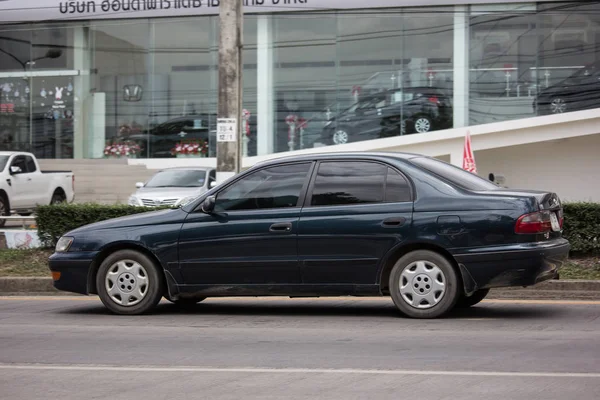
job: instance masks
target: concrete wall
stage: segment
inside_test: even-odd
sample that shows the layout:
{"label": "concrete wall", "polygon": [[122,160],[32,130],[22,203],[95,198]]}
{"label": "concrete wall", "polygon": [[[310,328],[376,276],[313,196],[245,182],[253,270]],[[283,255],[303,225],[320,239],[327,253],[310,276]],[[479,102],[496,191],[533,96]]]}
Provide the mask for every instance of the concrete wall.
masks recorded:
{"label": "concrete wall", "polygon": [[554,141],[479,151],[474,152],[479,175],[486,178],[491,171],[497,175],[503,175],[506,179],[503,185],[512,188],[522,188],[555,191],[563,201],[589,201],[600,202],[600,134],[590,136],[564,139]]}

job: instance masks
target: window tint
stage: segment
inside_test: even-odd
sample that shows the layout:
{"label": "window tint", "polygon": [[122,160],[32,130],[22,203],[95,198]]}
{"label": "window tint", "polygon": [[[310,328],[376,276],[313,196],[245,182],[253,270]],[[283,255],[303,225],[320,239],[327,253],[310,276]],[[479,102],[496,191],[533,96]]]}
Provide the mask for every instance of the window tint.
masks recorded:
{"label": "window tint", "polygon": [[37,170],[36,165],[32,157],[30,156],[25,156],[26,160],[27,168],[28,172],[34,172]]}
{"label": "window tint", "polygon": [[411,192],[409,182],[399,173],[391,168],[388,168],[387,178],[386,183],[386,202],[407,202],[411,201]]}
{"label": "window tint", "polygon": [[459,168],[447,163],[435,159],[422,157],[418,157],[410,160],[410,161],[418,166],[443,178],[456,186],[469,190],[475,191],[492,190],[498,189],[497,185],[472,173]]}
{"label": "window tint", "polygon": [[387,167],[380,164],[365,162],[326,162],[320,164],[319,170],[316,178],[311,201],[311,205],[316,206],[373,203],[383,202],[384,185],[386,172]]}
{"label": "window tint", "polygon": [[299,196],[308,174],[310,163],[284,165],[265,169],[255,172],[230,186],[219,193],[216,200],[215,209],[222,211],[247,210],[293,207],[297,206]]}

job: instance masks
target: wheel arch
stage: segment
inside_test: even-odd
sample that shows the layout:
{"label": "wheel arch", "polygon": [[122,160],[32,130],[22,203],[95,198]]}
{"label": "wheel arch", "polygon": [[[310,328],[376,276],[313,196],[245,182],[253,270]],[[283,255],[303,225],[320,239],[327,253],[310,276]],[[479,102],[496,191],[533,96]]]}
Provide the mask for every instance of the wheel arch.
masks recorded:
{"label": "wheel arch", "polygon": [[477,289],[477,285],[464,265],[458,263],[451,253],[442,247],[434,243],[428,242],[412,242],[399,245],[388,252],[382,263],[378,272],[377,281],[382,295],[389,295],[389,280],[393,267],[400,258],[411,252],[419,250],[427,250],[435,252],[445,257],[450,262],[457,274],[460,284],[463,288],[463,293],[471,294]]}
{"label": "wheel arch", "polygon": [[136,242],[118,242],[116,243],[112,243],[102,248],[91,263],[87,279],[87,290],[88,294],[99,294],[96,285],[96,277],[101,264],[109,255],[117,251],[124,250],[132,250],[137,251],[151,259],[160,270],[160,274],[171,298],[176,293],[176,284],[174,279],[169,272],[165,269],[157,256],[150,250],[141,244]]}

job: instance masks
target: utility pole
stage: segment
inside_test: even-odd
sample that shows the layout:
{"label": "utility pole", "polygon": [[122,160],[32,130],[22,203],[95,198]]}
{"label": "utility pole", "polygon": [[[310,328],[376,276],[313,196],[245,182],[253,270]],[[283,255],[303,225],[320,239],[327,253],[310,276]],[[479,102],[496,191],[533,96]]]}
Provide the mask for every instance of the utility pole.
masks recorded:
{"label": "utility pole", "polygon": [[242,0],[221,0],[219,12],[219,61],[218,93],[217,148],[217,182],[221,183],[239,172],[241,168],[242,123],[242,61],[243,11]]}

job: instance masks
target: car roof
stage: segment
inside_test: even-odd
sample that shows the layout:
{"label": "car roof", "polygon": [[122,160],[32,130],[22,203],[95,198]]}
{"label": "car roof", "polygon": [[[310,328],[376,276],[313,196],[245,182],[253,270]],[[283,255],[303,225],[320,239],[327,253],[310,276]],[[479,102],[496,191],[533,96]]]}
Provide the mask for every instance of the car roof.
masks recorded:
{"label": "car roof", "polygon": [[353,152],[326,152],[304,155],[284,156],[272,159],[256,164],[256,166],[277,165],[275,164],[294,162],[328,160],[348,160],[360,158],[367,159],[377,159],[382,160],[397,159],[408,160],[419,157],[427,157],[423,155],[414,153],[396,152],[366,152],[357,151]]}

